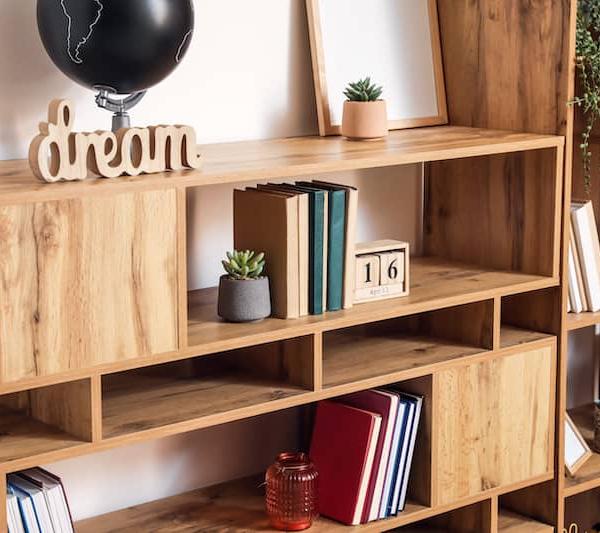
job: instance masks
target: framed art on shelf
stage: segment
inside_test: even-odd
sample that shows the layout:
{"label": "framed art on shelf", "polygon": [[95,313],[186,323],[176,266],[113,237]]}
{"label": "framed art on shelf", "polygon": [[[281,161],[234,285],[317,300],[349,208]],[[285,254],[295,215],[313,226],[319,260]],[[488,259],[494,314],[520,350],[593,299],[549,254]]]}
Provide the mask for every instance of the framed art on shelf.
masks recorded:
{"label": "framed art on shelf", "polygon": [[581,433],[574,423],[570,416],[566,413],[565,420],[565,466],[568,473],[573,477],[578,469],[593,455],[591,450]]}
{"label": "framed art on shelf", "polygon": [[356,0],[306,0],[308,16],[314,79],[320,132],[321,136],[340,135],[345,87],[349,82],[369,75],[384,87],[383,97],[387,105],[389,126],[390,130],[445,124],[448,120],[436,0],[377,0],[367,3]]}

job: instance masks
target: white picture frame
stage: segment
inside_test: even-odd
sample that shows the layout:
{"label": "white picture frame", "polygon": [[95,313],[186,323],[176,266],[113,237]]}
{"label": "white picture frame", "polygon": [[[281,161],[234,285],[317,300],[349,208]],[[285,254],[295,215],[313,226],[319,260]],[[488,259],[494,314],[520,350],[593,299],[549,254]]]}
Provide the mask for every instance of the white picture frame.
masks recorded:
{"label": "white picture frame", "polygon": [[387,103],[389,130],[446,124],[448,119],[437,6],[436,0],[372,0],[366,3],[362,0],[306,0],[319,126],[321,136],[340,134],[344,98],[343,91],[347,84],[368,76],[384,90],[382,97]]}
{"label": "white picture frame", "polygon": [[569,475],[574,476],[579,469],[592,455],[592,451],[569,415],[566,413],[565,420],[565,467]]}

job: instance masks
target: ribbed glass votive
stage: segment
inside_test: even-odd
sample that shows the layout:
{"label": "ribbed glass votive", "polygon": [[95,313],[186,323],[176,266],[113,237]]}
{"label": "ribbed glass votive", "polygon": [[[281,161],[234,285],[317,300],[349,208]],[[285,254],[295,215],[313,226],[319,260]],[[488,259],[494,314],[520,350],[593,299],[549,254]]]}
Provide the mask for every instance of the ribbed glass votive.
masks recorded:
{"label": "ribbed glass votive", "polygon": [[317,490],[318,474],[315,467],[306,454],[302,453],[282,453],[277,458],[274,464],[270,466],[266,473],[266,507],[271,525],[276,529],[288,531],[297,531],[309,528],[317,515]]}

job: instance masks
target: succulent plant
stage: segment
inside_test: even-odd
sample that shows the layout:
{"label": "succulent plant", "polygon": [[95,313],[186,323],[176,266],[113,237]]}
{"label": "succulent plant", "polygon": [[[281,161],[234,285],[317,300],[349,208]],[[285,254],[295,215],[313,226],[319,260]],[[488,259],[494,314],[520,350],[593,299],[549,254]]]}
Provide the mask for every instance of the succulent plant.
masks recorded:
{"label": "succulent plant", "polygon": [[222,264],[229,277],[236,280],[255,280],[260,278],[265,266],[264,252],[258,253],[249,250],[241,251],[235,251],[226,253],[228,259],[222,260]]}
{"label": "succulent plant", "polygon": [[350,83],[344,91],[344,94],[349,101],[368,102],[375,101],[379,99],[383,91],[382,87],[372,83],[370,77],[366,77],[366,78],[353,83]]}

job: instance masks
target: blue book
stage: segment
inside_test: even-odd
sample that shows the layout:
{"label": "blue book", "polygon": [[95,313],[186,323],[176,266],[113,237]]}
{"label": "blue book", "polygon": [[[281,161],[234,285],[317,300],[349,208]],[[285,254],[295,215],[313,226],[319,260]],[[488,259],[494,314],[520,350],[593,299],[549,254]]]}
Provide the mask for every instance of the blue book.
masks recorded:
{"label": "blue book", "polygon": [[400,425],[399,444],[394,469],[392,484],[393,488],[390,492],[386,513],[386,517],[392,516],[397,514],[398,504],[401,488],[401,483],[402,479],[401,472],[403,471],[409,445],[409,439],[407,438],[414,415],[414,405],[405,398],[400,396],[400,406],[404,408],[399,409],[398,422]]}
{"label": "blue book", "polygon": [[[388,508],[391,504],[391,500],[398,468],[398,461],[400,450],[402,443],[402,433],[405,428],[405,421],[408,409],[406,403],[402,403],[399,398],[398,409],[394,426],[386,475],[380,504],[379,515],[380,519],[388,517]],[[393,391],[388,391],[396,395],[398,394]]]}
{"label": "blue book", "polygon": [[402,473],[402,480],[397,512],[402,512],[405,507],[408,485],[414,452],[421,414],[423,402],[423,397],[410,394],[402,393],[402,397],[408,400],[414,407],[414,415],[407,438],[409,440],[409,444],[407,458]]}
{"label": "blue book", "polygon": [[11,480],[12,476],[9,476],[8,486],[16,497],[21,517],[22,524],[26,533],[41,533],[34,507],[33,500],[28,493],[12,483]]}
{"label": "blue book", "polygon": [[311,186],[326,191],[328,195],[328,221],[327,266],[327,311],[337,311],[342,309],[344,294],[344,281],[346,246],[346,187],[331,185],[321,182],[312,182]]}

